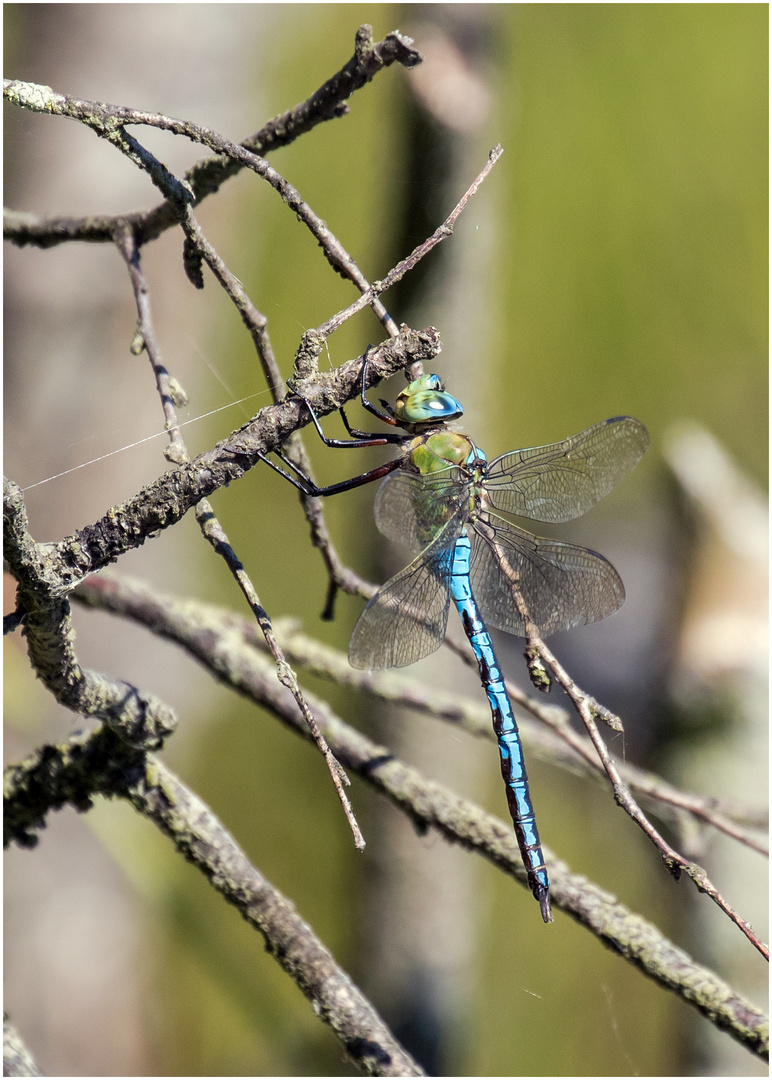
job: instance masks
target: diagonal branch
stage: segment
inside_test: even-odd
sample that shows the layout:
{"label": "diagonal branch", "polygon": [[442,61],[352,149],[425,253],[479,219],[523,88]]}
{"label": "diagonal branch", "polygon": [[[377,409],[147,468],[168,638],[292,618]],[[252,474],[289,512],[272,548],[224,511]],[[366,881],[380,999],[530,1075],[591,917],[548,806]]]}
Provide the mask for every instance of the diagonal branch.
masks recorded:
{"label": "diagonal branch", "polygon": [[598,707],[594,699],[581,690],[534,630],[529,634],[528,649],[536,652],[566,693],[583,722],[599,758],[613,786],[615,800],[650,839],[660,853],[664,863],[676,879],[684,870],[700,891],[706,893],[742,932],[766,960],[770,960],[768,946],[760,940],[751,926],[729,904],[700,866],[684,857],[669,844],[649,820],[631,793],[599,732],[596,720]]}
{"label": "diagonal branch", "polygon": [[221,895],[263,936],[268,951],[310,1001],[316,1014],[331,1028],[353,1062],[366,1076],[423,1076],[421,1068],[400,1045],[382,1019],[286,897],[249,862],[242,850],[210,809],[155,756],[126,747],[106,726],[75,736],[60,746],[45,746],[22,763],[5,770],[5,845],[14,840],[23,843],[48,810],[69,803],[82,811],[96,795],[124,798],[167,835],[185,858],[199,868]]}
{"label": "diagonal branch", "polygon": [[[365,672],[351,667],[344,653],[323,644],[300,631],[291,619],[280,619],[275,626],[283,647],[292,662],[305,670],[335,683],[365,692],[383,701],[453,723],[475,737],[495,742],[489,708],[475,700],[467,700],[392,670]],[[768,855],[768,847],[758,834],[768,829],[768,817],[762,810],[731,804],[679,790],[659,776],[627,763],[618,763],[619,772],[627,784],[654,807],[656,813],[674,829],[682,828],[684,815],[715,828],[762,855]],[[543,722],[537,725],[526,718],[518,718],[518,724],[530,751],[550,763],[592,779],[606,778],[605,771],[588,739],[575,733],[576,741],[567,742],[557,733],[567,727],[570,716],[558,705],[549,706],[519,691],[511,696],[518,706]],[[232,616],[232,629],[240,631],[246,641],[261,646],[249,621]],[[91,578],[81,588],[89,589]],[[544,731],[545,722],[552,730]]]}
{"label": "diagonal branch", "polygon": [[[292,433],[310,422],[308,411],[300,399],[293,397],[264,409],[252,420],[208,451],[164,474],[122,504],[109,510],[100,520],[55,544],[38,545],[36,556],[40,564],[40,573],[54,583],[58,595],[65,595],[88,574],[107,565],[126,552],[142,545],[145,540],[176,523],[203,498],[238,479],[261,460],[261,455],[279,447]],[[436,356],[440,348],[438,332],[432,327],[420,332],[403,327],[398,336],[369,351],[368,386],[416,362]],[[363,357],[358,357],[315,379],[313,386],[304,387],[305,398],[319,415],[327,415],[358,395],[361,386]]]}
{"label": "diagonal branch", "polygon": [[455,223],[471,197],[475,194],[503,153],[502,145],[498,144],[490,151],[487,163],[447,217],[431,236],[420,244],[381,280],[373,283],[358,299],[317,328],[315,332],[325,338],[335,331],[348,319],[373,302],[373,300],[393,286],[438,244],[453,233]]}
{"label": "diagonal branch", "polygon": [[[373,79],[378,72],[396,62],[409,69],[422,61],[410,40],[397,32],[387,35],[383,41],[373,44],[371,27],[365,25],[358,30],[354,57],[304,102],[274,118],[240,145],[247,150],[262,155],[286,145],[324,121],[340,117],[348,112],[347,99]],[[18,245],[31,244],[46,248],[71,240],[111,243],[117,223],[124,221],[133,229],[141,246],[179,222],[179,211],[174,202],[167,200],[152,210],[118,216],[99,215],[75,218],[47,218],[27,213],[5,211],[4,236]],[[195,164],[185,175],[184,182],[193,192],[196,205],[244,167],[244,162],[218,154]],[[4,96],[13,103],[39,112],[60,113],[69,99],[45,86],[7,79],[4,83]],[[82,103],[93,108],[84,108],[83,113],[94,116],[93,106],[119,111],[110,113],[121,123],[146,123],[155,115],[100,103]]]}
{"label": "diagonal branch", "polygon": [[[166,194],[178,220],[184,216],[186,205],[195,199],[188,183],[177,181],[159,161],[123,130],[126,123],[144,124],[185,136],[208,147],[257,173],[271,185],[315,237],[332,268],[356,284],[362,294],[371,291],[369,283],[352,258],[324,221],[317,215],[294,187],[287,181],[262,157],[240,144],[233,143],[209,128],[157,114],[141,112],[101,102],[82,101],[54,92],[48,87],[9,81],[5,85],[5,96],[17,104],[77,120],[85,124],[120,150],[135,164],[147,171],[154,183]],[[375,293],[368,302],[390,336],[397,336],[398,328]],[[111,218],[111,240],[129,227],[140,245],[138,225],[130,215]],[[186,248],[186,268],[194,283],[200,286],[195,267],[190,260],[190,251]],[[6,238],[21,241],[6,227]],[[56,231],[61,232],[62,225],[58,222]]]}

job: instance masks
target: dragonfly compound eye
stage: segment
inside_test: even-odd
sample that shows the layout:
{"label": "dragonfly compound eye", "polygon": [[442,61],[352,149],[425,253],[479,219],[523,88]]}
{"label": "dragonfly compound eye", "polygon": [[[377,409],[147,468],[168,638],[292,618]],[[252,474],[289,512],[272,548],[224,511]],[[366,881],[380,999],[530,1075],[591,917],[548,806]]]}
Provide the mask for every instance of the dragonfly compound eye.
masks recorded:
{"label": "dragonfly compound eye", "polygon": [[463,415],[463,407],[453,396],[444,391],[429,389],[423,389],[408,394],[409,388],[398,398],[395,408],[395,414],[398,419],[410,424],[418,424],[444,422],[454,419]]}

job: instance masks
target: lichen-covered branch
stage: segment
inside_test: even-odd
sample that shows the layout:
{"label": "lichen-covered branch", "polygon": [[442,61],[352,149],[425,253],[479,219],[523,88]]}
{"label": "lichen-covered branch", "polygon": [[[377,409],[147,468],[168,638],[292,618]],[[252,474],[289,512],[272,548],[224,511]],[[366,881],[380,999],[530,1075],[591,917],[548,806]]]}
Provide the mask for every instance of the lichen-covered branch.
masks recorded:
{"label": "lichen-covered branch", "polygon": [[17,487],[6,481],[4,487],[4,555],[17,584],[17,606],[24,612],[23,627],[32,668],[58,701],[81,715],[102,718],[127,742],[133,745],[160,747],[176,726],[176,716],[173,710],[154,695],[143,691],[128,683],[107,678],[99,673],[82,668],[75,653],[74,638],[69,602],[61,593],[42,549],[47,545],[36,545],[28,533],[26,512],[21,493]]}
{"label": "lichen-covered branch", "polygon": [[398,1042],[372,1006],[288,900],[252,864],[212,811],[155,756],[127,746],[105,725],[93,731],[74,736],[59,746],[44,746],[20,764],[6,770],[4,781],[4,843],[15,841],[28,847],[48,811],[68,803],[85,810],[96,795],[125,798],[172,840],[182,855],[199,868],[226,900],[263,936],[267,949],[313,1005],[314,1011],[333,1031],[356,1066],[368,1076],[423,1076],[422,1070]]}
{"label": "lichen-covered branch", "polygon": [[[120,555],[143,544],[149,537],[177,522],[203,498],[238,479],[260,461],[260,454],[277,449],[290,434],[310,422],[308,411],[300,398],[292,397],[259,412],[255,418],[208,451],[166,473],[122,504],[112,508],[97,522],[54,544],[37,544],[32,555],[40,580],[49,583],[52,596],[66,596],[82,578],[116,560]],[[400,335],[369,351],[368,386],[418,361],[428,360],[440,351],[439,334],[433,327],[417,332],[403,326]],[[303,385],[304,396],[320,416],[335,411],[360,392],[363,357],[359,357]],[[6,504],[9,508],[21,502],[21,493],[16,485],[8,482]]]}

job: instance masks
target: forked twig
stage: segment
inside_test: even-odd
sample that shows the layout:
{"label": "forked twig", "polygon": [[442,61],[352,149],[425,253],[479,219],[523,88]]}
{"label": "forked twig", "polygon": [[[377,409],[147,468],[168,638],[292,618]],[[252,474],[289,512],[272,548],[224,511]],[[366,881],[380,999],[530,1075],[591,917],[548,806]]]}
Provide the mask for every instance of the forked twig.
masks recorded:
{"label": "forked twig", "polygon": [[394,285],[438,244],[453,233],[455,223],[471,198],[477,191],[503,153],[502,145],[498,144],[490,151],[487,163],[447,217],[434,233],[419,245],[381,280],[374,282],[363,295],[346,308],[339,312],[317,328],[316,333],[325,338],[335,331],[348,319],[357,313]]}
{"label": "forked twig", "polygon": [[[410,40],[397,32],[389,34],[381,42],[373,43],[371,27],[365,24],[357,31],[354,55],[345,65],[304,101],[267,122],[258,132],[243,141],[244,148],[260,155],[290,144],[297,138],[321,123],[344,116],[349,110],[347,102],[351,95],[371,81],[377,73],[396,62],[409,69],[420,63],[422,59]],[[73,240],[113,242],[116,225],[123,222],[132,228],[140,246],[179,222],[179,207],[175,199],[168,199],[152,210],[115,216],[102,215],[74,218],[48,218],[24,212],[5,211],[4,236],[19,245],[30,244],[47,247]],[[150,124],[184,134],[194,126],[149,113],[101,103],[85,103],[55,92],[49,87],[18,80],[4,80],[4,96],[15,104],[34,111],[69,116],[86,122],[106,108],[116,124]],[[244,167],[242,162],[218,154],[196,163],[184,176],[183,185],[193,193],[196,204],[217,191],[222,183]]]}
{"label": "forked twig", "polygon": [[[437,245],[452,234],[456,221],[503,153],[503,149],[498,143],[490,152],[486,164],[443,222],[433,233],[390,271],[382,280],[369,285],[358,299],[318,327],[304,334],[305,357],[310,358],[303,367],[296,361],[296,368],[304,379],[315,372],[315,359],[321,351],[323,341],[349,319],[374,301],[397,282]],[[339,588],[346,593],[369,597],[368,584],[343,563],[332,544],[324,519],[321,500],[301,493],[301,500],[311,532],[312,543],[319,549],[327,569],[329,582],[324,617],[331,618],[336,592]],[[288,456],[306,475],[310,475],[306,459],[293,458],[291,450]],[[416,363],[410,366],[412,377],[419,377],[423,365]]]}

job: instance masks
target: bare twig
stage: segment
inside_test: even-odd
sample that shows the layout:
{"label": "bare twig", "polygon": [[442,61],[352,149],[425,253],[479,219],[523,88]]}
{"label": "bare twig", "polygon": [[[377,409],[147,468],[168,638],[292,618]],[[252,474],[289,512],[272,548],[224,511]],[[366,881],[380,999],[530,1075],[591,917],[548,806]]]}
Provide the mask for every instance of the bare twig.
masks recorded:
{"label": "bare twig", "polygon": [[317,333],[325,338],[341,326],[345,321],[364,308],[394,285],[440,242],[452,234],[456,222],[471,197],[475,194],[490,172],[504,151],[498,143],[490,152],[487,163],[444,221],[433,234],[419,245],[381,280],[373,283],[358,299],[317,328]]}
{"label": "bare twig", "polygon": [[541,638],[538,628],[532,620],[520,588],[519,575],[514,571],[502,550],[493,542],[490,548],[497,553],[499,568],[509,580],[513,599],[525,628],[527,642],[525,654],[529,667],[538,660],[541,681],[545,677],[547,668],[565,692],[585,726],[601,763],[612,784],[616,801],[657,847],[668,870],[678,879],[682,870],[686,871],[701,891],[706,892],[765,958],[769,959],[769,948],[757,936],[750,925],[735,912],[708,878],[703,869],[680,854],[666,841],[647,818],[625,783],[601,736],[595,721],[598,715],[616,731],[623,730],[620,719],[599,704],[576,684]]}
{"label": "bare twig", "polygon": [[[254,339],[274,399],[282,400],[281,379],[265,332],[265,320],[248,300],[243,289],[205,239],[188,204],[194,198],[188,180],[179,183],[166,169],[123,130],[126,124],[150,125],[194,139],[254,170],[270,182],[316,237],[334,268],[352,280],[363,293],[364,301],[329,321],[316,335],[321,341],[356,311],[370,304],[392,338],[399,332],[378,298],[381,293],[400,278],[445,237],[451,234],[456,220],[502,153],[500,146],[490,153],[488,162],[442,225],[375,287],[370,285],[346,250],[300,196],[269,164],[243,145],[234,144],[209,129],[173,118],[103,103],[83,101],[55,93],[48,88],[8,80],[4,91],[9,99],[28,108],[63,115],[87,124],[147,171],[173,204],[186,232],[186,267],[194,283],[200,286],[200,259],[205,259],[233,299]],[[327,607],[331,611],[336,588],[357,588],[357,578],[343,566],[332,547],[319,505],[304,495],[303,502],[315,545],[321,550],[331,579]],[[112,234],[119,246],[130,233],[139,247],[140,226],[128,218],[113,219]],[[361,34],[358,40],[358,54],[364,56],[372,46]],[[306,471],[308,462],[302,448],[297,448],[297,464]],[[420,358],[411,366],[418,371]]]}
{"label": "bare twig", "polygon": [[[421,57],[408,39],[396,32],[373,45],[371,27],[363,26],[357,33],[355,53],[351,60],[305,101],[275,118],[240,145],[260,156],[288,144],[320,123],[346,115],[348,109],[346,100],[382,70],[396,62],[408,68],[420,63]],[[116,224],[126,222],[142,246],[179,221],[179,207],[174,202],[166,201],[153,210],[116,217],[104,215],[74,218],[48,218],[21,212],[5,212],[4,236],[19,245],[30,244],[46,247],[73,240],[113,242]],[[186,173],[183,182],[193,192],[196,205],[244,167],[243,162],[219,154],[197,163]],[[4,96],[15,104],[40,112],[58,112],[68,99],[47,87],[8,79],[4,84]],[[148,123],[154,115],[111,105],[115,121],[121,124]],[[173,131],[175,122],[162,117],[157,125]],[[93,112],[86,107],[83,115],[75,117],[84,122]]]}
{"label": "bare twig", "polygon": [[[344,654],[301,633],[289,619],[282,619],[274,625],[283,647],[293,663],[314,674],[371,694],[382,700],[452,722],[476,737],[494,741],[489,708],[478,702],[461,698],[394,671],[367,672],[352,668]],[[677,789],[660,777],[627,763],[617,765],[626,784],[647,799],[674,829],[681,828],[685,814],[715,828],[762,855],[769,852],[759,833],[767,828],[767,816],[761,811],[745,806],[732,806],[714,798],[707,798]],[[559,706],[543,704],[513,686],[510,695],[514,703],[543,722],[537,726],[521,716],[518,721],[529,751],[537,750],[544,760],[593,778],[605,777],[605,771],[588,739],[570,729],[568,713]],[[245,640],[261,645],[249,622],[234,616],[233,627],[245,635]],[[742,822],[755,822],[755,828],[743,827]],[[573,735],[575,740],[566,740],[565,734]],[[545,731],[541,725],[546,724],[553,730]]]}
{"label": "bare twig", "polygon": [[[286,618],[275,621],[274,630],[283,650],[293,664],[334,683],[364,692],[385,702],[448,721],[477,738],[495,741],[488,707],[480,702],[459,697],[395,671],[362,671],[351,667],[345,654],[301,632],[294,621]],[[768,845],[761,839],[768,826],[767,815],[761,810],[679,790],[659,776],[627,763],[618,763],[618,770],[626,784],[649,802],[659,816],[675,830],[682,828],[684,814],[720,831],[762,855],[768,855]],[[607,776],[590,740],[571,729],[567,711],[527,695],[517,685],[507,683],[508,694],[520,709],[540,720],[536,725],[525,717],[517,717],[526,748],[548,762],[597,781]],[[139,607],[147,590],[140,581],[122,576],[113,588],[100,590],[97,577],[89,577],[76,591],[73,598],[131,616],[135,604]],[[252,622],[233,612],[201,604],[199,610],[217,623],[240,635],[247,644],[265,647]],[[472,667],[475,662],[469,651],[446,637],[446,645]],[[372,595],[377,587],[363,582],[362,596]],[[162,600],[177,603],[168,596]]]}
{"label": "bare twig", "polygon": [[[124,124],[143,124],[185,136],[231,158],[255,172],[271,185],[300,220],[306,224],[334,269],[354,282],[361,292],[367,292],[371,287],[352,258],[324,221],[315,213],[294,187],[279,174],[266,160],[242,145],[231,142],[212,130],[189,122],[99,102],[83,101],[54,92],[48,87],[19,83],[7,80],[5,86],[6,97],[17,104],[77,120],[85,124],[114,145],[132,161],[148,172],[154,182],[176,206],[178,217],[182,217],[187,204],[194,201],[194,195],[186,183],[177,181],[159,161],[123,130]],[[376,295],[369,300],[374,312],[391,336],[397,336],[398,328]],[[136,225],[125,218],[114,218],[112,225],[112,237],[125,230],[128,224],[136,238]]]}
{"label": "bare twig", "polygon": [[275,663],[278,680],[290,691],[298,706],[316,744],[323,756],[351,829],[357,850],[364,850],[365,841],[344,787],[351,784],[340,764],[332,753],[320,729],[315,716],[299,687],[295,673],[285,656],[275,636],[270,618],[260,602],[254,587],[241,562],[237,557],[207,500],[203,500],[196,508],[196,516],[203,533],[215,549],[224,559],[246,599],[262,632]]}
{"label": "bare twig", "polygon": [[[352,316],[365,308],[398,281],[438,244],[452,233],[457,220],[469,201],[487,177],[503,152],[502,146],[498,145],[490,153],[487,163],[447,217],[434,233],[388,273],[383,280],[373,284],[353,303],[316,329],[306,332],[296,364],[295,386],[301,387],[309,377],[318,373],[316,362],[324,340]],[[366,583],[340,560],[330,538],[324,519],[321,500],[301,493],[301,501],[310,527],[312,542],[321,552],[328,573],[329,585],[324,617],[331,617],[336,591],[366,595]],[[307,475],[309,471],[304,451],[300,449],[298,458],[294,457],[290,443],[288,457]],[[423,365],[418,361],[410,367],[411,378],[419,377]]]}
{"label": "bare twig", "polygon": [[528,641],[529,646],[537,651],[544,662],[566,693],[584,723],[597,754],[613,786],[615,800],[650,839],[660,852],[665,865],[677,879],[683,870],[692,879],[699,890],[708,894],[711,898],[768,961],[769,957],[769,947],[760,940],[749,923],[738,915],[707,877],[703,869],[680,854],[665,840],[648,819],[636,801],[622,777],[600,734],[595,719],[597,705],[593,699],[582,691],[568,674],[551,651],[532,628]]}

